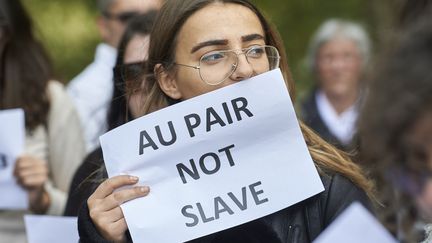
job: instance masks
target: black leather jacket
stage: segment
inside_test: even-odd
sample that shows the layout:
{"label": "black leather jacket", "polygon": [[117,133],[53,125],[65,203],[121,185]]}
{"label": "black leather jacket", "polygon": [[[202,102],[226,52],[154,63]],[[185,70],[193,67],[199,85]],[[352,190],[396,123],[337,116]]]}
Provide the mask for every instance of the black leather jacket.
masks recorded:
{"label": "black leather jacket", "polygon": [[[363,190],[360,189],[350,181],[344,177],[339,175],[328,176],[320,176],[326,190],[319,194],[280,211],[249,223],[197,239],[190,242],[197,243],[236,242],[277,243],[281,242],[286,243],[299,243],[310,242],[316,238],[341,212],[353,202],[357,201],[361,203],[370,210],[372,209],[369,199]],[[88,243],[92,242],[108,242],[100,236],[95,227],[90,219],[86,203],[84,203],[78,218],[78,225],[80,237],[80,242]],[[128,238],[131,243],[129,234]]]}

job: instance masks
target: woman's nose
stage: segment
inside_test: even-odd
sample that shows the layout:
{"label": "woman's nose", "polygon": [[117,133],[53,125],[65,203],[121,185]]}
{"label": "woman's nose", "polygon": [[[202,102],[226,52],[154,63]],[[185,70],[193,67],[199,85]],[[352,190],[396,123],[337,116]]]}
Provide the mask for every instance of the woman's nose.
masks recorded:
{"label": "woman's nose", "polygon": [[233,65],[234,71],[232,75],[231,74],[231,79],[235,81],[239,81],[247,79],[251,77],[252,77],[254,71],[252,66],[248,61],[245,55],[244,54],[240,54],[236,57],[238,58],[237,63]]}

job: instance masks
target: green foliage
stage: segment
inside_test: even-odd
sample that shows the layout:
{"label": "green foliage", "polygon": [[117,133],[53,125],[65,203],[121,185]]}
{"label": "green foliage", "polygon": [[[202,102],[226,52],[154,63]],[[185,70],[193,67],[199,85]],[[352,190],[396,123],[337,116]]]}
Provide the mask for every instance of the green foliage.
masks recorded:
{"label": "green foliage", "polygon": [[99,41],[99,38],[96,26],[96,11],[93,1],[83,0],[66,1],[62,0],[24,0],[23,2],[32,16],[36,28],[36,33],[51,56],[56,72],[58,78],[66,83],[83,69],[88,64],[92,61],[95,47]]}
{"label": "green foliage", "polygon": [[[95,0],[76,0],[72,1],[56,0],[23,0],[35,22],[41,38],[52,57],[57,73],[66,82],[75,76],[88,64],[92,61],[96,44],[100,40],[96,26],[96,17]],[[298,87],[299,95],[310,87],[313,82],[311,77],[304,68],[302,64],[310,37],[317,27],[326,19],[335,17],[353,20],[367,24],[368,1],[362,0],[333,0],[329,1],[317,0],[253,0],[275,24],[283,37],[292,71]]]}

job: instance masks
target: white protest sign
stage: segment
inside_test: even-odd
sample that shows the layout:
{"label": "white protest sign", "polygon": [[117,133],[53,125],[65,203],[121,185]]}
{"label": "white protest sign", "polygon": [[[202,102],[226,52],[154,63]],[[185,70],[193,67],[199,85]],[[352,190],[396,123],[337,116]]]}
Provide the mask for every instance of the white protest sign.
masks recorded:
{"label": "white protest sign", "polygon": [[397,242],[383,226],[372,216],[370,212],[363,207],[359,202],[355,202],[346,209],[325,231],[318,236],[314,243],[344,243],[348,242],[353,243],[395,243]]}
{"label": "white protest sign", "polygon": [[54,242],[71,243],[75,243],[79,242],[79,237],[77,225],[77,217],[66,217],[54,216],[32,215],[25,215],[24,218],[28,243],[43,243]]}
{"label": "white protest sign", "polygon": [[134,242],[177,242],[186,241],[241,224],[273,213],[321,192],[324,188],[309,154],[298,124],[288,92],[279,69],[255,77],[179,103],[135,120],[107,133],[100,138],[107,170],[110,177],[125,173],[138,176],[142,185],[150,185],[151,191],[148,196],[125,203],[122,208]]}
{"label": "white protest sign", "polygon": [[13,171],[15,166],[15,162],[18,156],[23,152],[24,148],[25,135],[24,112],[22,109],[13,109],[9,110],[4,110],[0,111],[0,187],[0,195],[2,195],[0,202],[0,209],[16,210],[21,209],[28,209],[28,200],[26,191],[16,183],[16,179],[13,175]]}

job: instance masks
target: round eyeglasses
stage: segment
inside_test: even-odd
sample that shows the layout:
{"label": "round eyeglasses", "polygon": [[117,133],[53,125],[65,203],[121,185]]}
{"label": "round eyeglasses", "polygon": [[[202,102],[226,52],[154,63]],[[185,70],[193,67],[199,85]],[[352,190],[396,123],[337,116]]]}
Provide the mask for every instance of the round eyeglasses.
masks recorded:
{"label": "round eyeglasses", "polygon": [[177,63],[173,63],[176,65],[198,69],[201,80],[210,85],[217,85],[223,82],[235,72],[239,62],[238,55],[244,54],[249,65],[250,64],[255,73],[259,74],[278,68],[280,59],[278,50],[273,46],[264,45],[260,46],[251,46],[251,47],[239,50],[221,50],[208,52],[201,57],[198,66]]}

